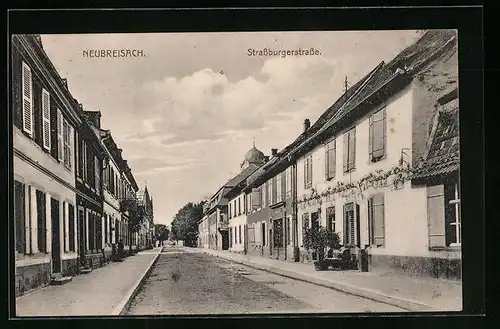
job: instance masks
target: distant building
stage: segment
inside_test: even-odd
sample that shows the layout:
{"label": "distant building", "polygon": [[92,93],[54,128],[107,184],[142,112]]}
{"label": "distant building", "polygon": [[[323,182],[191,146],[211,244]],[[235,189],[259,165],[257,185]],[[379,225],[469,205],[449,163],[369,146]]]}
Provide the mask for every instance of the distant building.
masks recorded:
{"label": "distant building", "polygon": [[135,235],[136,243],[139,250],[147,249],[153,246],[154,234],[154,225],[153,204],[153,200],[148,191],[147,186],[145,186],[144,190],[139,191],[137,194],[139,214],[141,217],[141,223],[139,231]]}
{"label": "distant building", "polygon": [[[227,250],[234,245],[232,248],[236,248],[236,244],[242,245],[244,242],[240,242],[238,230],[243,232],[246,226],[245,209],[245,198],[241,195],[235,195],[236,191],[241,191],[240,184],[244,184],[248,176],[254,172],[258,167],[267,161],[267,157],[260,151],[254,146],[247,152],[240,166],[240,172],[220,188],[211,198],[207,203],[205,215],[207,216],[208,226],[208,244],[210,249]],[[231,196],[231,200],[227,199]],[[244,241],[244,237],[240,240]],[[230,190],[231,194],[228,197]]]}

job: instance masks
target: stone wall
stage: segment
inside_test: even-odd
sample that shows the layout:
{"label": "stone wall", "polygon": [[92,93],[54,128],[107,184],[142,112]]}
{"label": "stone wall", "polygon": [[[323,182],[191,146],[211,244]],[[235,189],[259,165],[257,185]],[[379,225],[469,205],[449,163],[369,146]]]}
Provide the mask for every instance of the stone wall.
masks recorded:
{"label": "stone wall", "polygon": [[50,263],[45,263],[41,264],[37,264],[31,265],[26,266],[16,267],[16,297],[22,295],[27,292],[31,290],[45,286],[50,284],[50,275],[51,267]]}
{"label": "stone wall", "polygon": [[87,265],[93,269],[95,269],[104,266],[106,262],[105,263],[104,254],[102,253],[98,253],[96,254],[89,254],[85,256]]}
{"label": "stone wall", "polygon": [[78,259],[74,258],[75,259],[70,259],[62,260],[62,275],[65,276],[74,276],[78,274],[79,274],[79,268]]}
{"label": "stone wall", "polygon": [[415,276],[424,276],[436,278],[455,280],[461,280],[461,259],[457,258],[420,257],[414,256],[401,256],[379,255],[369,255],[369,262],[371,269],[384,270],[390,269],[400,273]]}

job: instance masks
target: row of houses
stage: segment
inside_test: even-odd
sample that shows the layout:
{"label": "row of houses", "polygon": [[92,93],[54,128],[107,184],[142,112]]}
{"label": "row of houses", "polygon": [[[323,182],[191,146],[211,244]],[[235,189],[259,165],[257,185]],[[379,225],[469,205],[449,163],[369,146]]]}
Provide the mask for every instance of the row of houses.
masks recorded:
{"label": "row of houses", "polygon": [[61,78],[45,52],[39,35],[14,35],[12,39],[12,113],[13,169],[14,173],[12,214],[14,230],[16,295],[55,282],[63,282],[72,276],[106,264],[113,258],[119,241],[123,241],[126,250],[132,252],[152,246],[154,234],[152,201],[146,187],[140,191],[132,172],[110,131],[102,128],[100,123],[101,112],[87,110],[70,94],[66,79]]}
{"label": "row of houses", "polygon": [[311,262],[311,253],[303,247],[304,233],[307,228],[320,226],[339,233],[342,244],[358,251],[366,249],[371,269],[390,269],[409,274],[456,279],[461,278],[461,230],[459,172],[459,121],[458,86],[457,32],[453,30],[431,30],[388,63],[382,62],[351,87],[323,113],[312,126],[306,118],[302,131],[296,139],[281,150],[272,149],[269,158],[254,147],[247,153],[240,173],[226,184],[213,196],[199,225],[199,246],[278,259],[293,262]]}

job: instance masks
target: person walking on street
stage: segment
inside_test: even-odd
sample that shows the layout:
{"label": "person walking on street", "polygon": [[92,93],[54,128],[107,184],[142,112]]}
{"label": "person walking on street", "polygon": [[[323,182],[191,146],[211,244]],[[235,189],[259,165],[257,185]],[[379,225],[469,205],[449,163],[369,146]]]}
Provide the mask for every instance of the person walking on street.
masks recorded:
{"label": "person walking on street", "polygon": [[118,243],[118,256],[120,260],[123,260],[124,256],[124,246],[123,241],[121,238]]}

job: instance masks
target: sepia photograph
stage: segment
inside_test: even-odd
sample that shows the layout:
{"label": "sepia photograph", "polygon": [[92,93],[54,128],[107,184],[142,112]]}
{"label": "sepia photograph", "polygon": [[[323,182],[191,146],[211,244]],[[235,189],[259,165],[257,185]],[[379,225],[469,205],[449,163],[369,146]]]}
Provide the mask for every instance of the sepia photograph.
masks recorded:
{"label": "sepia photograph", "polygon": [[15,260],[15,317],[35,317],[284,314],[422,313],[462,311],[462,249],[460,159],[458,29],[431,29],[427,30],[383,30],[41,34],[16,34],[11,36],[10,61],[13,163],[12,256]]}

